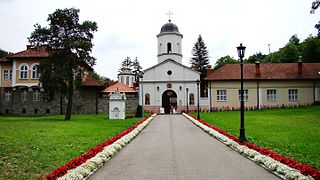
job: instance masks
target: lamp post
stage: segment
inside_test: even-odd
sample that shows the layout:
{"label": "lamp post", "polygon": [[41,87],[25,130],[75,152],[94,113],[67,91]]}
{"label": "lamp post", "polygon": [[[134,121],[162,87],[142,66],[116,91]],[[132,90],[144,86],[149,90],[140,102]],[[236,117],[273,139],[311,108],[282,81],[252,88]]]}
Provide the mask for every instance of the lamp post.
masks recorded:
{"label": "lamp post", "polygon": [[140,74],[141,82],[141,101],[142,105],[141,103],[142,109],[142,118],[144,118],[144,101],[143,86],[143,74],[145,73],[141,72]]}
{"label": "lamp post", "polygon": [[200,117],[199,110],[200,112],[199,107],[199,99],[200,101],[199,94],[199,85],[200,81],[198,78],[196,82],[197,84],[197,100],[198,98],[197,103],[197,118],[200,119]]}
{"label": "lamp post", "polygon": [[244,119],[244,99],[243,82],[243,59],[242,59],[244,56],[246,47],[242,45],[242,42],[238,48],[237,46],[238,57],[239,55],[240,61],[240,67],[241,81],[240,98],[240,131],[239,142],[243,142],[247,141],[245,136]]}
{"label": "lamp post", "polygon": [[188,93],[189,89],[187,87],[186,89],[186,111],[188,114]]}

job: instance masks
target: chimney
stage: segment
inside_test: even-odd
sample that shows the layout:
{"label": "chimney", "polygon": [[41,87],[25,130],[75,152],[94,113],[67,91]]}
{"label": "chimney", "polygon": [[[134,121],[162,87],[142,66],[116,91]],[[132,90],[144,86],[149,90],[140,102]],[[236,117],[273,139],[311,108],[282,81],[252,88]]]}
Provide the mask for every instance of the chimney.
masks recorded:
{"label": "chimney", "polygon": [[298,75],[302,75],[302,61],[300,59],[298,62]]}
{"label": "chimney", "polygon": [[212,67],[211,65],[207,65],[207,77],[211,76],[212,72],[211,66]]}
{"label": "chimney", "polygon": [[32,45],[27,45],[27,50],[32,49]]}
{"label": "chimney", "polygon": [[261,75],[260,66],[260,61],[255,61],[255,71],[256,69],[255,74],[256,76],[260,76]]}

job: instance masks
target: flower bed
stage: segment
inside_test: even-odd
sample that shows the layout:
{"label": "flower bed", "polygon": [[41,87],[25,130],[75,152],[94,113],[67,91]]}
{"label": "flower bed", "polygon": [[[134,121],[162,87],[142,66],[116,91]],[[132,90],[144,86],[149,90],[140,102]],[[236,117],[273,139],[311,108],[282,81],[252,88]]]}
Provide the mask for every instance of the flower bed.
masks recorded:
{"label": "flower bed", "polygon": [[301,164],[296,162],[292,159],[282,156],[276,153],[265,148],[261,148],[253,144],[247,142],[239,143],[238,138],[227,133],[220,129],[197,118],[191,115],[185,114],[184,115],[195,124],[214,137],[228,146],[229,146],[247,157],[260,164],[265,166],[269,170],[284,175],[286,179],[313,179],[320,180],[320,171],[306,164]]}
{"label": "flower bed", "polygon": [[146,127],[150,121],[154,118],[155,114],[154,114],[147,117],[141,121],[119,134],[112,138],[107,140],[101,144],[91,149],[87,152],[83,154],[72,160],[63,166],[60,167],[45,176],[44,179],[52,180],[57,179],[82,179],[88,176],[97,169],[118,152],[142,131],[144,127]]}

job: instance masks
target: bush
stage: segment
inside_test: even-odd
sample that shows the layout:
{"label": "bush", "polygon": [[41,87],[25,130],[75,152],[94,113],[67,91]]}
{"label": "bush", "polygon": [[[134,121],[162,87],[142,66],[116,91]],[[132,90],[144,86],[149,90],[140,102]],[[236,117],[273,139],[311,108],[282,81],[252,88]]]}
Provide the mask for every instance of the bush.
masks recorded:
{"label": "bush", "polygon": [[136,115],[134,116],[138,117],[142,117],[142,106],[140,105],[139,104],[137,108]]}

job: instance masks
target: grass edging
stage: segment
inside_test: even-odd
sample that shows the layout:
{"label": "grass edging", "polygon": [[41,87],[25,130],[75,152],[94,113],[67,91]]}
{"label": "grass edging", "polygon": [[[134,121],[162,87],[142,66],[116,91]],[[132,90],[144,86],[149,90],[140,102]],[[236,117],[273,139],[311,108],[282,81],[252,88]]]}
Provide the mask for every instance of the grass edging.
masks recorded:
{"label": "grass edging", "polygon": [[53,180],[56,179],[84,179],[90,175],[100,167],[113,156],[116,154],[127,144],[141,132],[155,116],[155,114],[152,114],[147,117],[141,121],[117,135],[112,138],[107,140],[103,143],[91,149],[87,152],[70,161],[66,164],[54,170],[49,174],[45,175],[43,179]]}
{"label": "grass edging", "polygon": [[183,115],[193,122],[193,123],[201,128],[206,132],[218,140],[245,156],[248,157],[259,164],[263,165],[270,171],[279,173],[285,176],[286,179],[316,179],[316,180],[320,179],[320,171],[308,165],[295,162],[292,159],[284,157],[265,148],[261,148],[255,145],[251,144],[247,142],[239,144],[237,138],[227,133],[222,130],[207,123],[191,115],[183,113]]}

